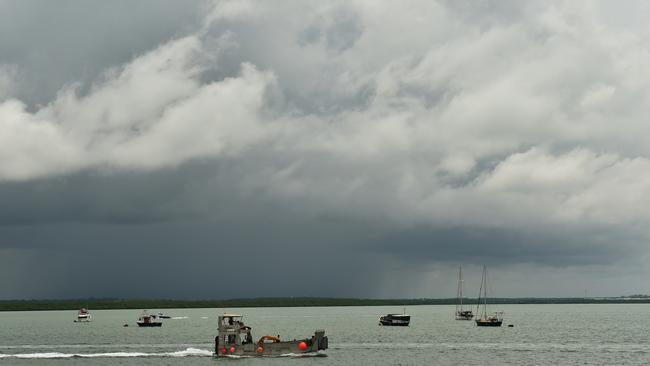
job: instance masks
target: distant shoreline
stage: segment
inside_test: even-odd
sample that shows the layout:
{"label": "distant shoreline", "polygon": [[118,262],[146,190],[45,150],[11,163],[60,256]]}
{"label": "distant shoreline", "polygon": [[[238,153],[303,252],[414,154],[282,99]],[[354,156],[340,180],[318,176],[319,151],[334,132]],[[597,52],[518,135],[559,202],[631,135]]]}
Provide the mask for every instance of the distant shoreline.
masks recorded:
{"label": "distant shoreline", "polygon": [[[0,300],[0,311],[35,311],[58,310],[76,310],[83,307],[95,310],[126,309],[159,309],[182,308],[235,308],[258,307],[318,307],[341,306],[406,306],[429,305],[453,305],[457,303],[457,298],[437,299],[365,299],[343,298],[255,298],[251,299],[209,300],[125,299],[86,299],[64,300]],[[492,304],[650,304],[650,298],[611,297],[613,298],[492,298],[488,301]],[[462,301],[467,304],[476,303],[476,298],[466,298]]]}

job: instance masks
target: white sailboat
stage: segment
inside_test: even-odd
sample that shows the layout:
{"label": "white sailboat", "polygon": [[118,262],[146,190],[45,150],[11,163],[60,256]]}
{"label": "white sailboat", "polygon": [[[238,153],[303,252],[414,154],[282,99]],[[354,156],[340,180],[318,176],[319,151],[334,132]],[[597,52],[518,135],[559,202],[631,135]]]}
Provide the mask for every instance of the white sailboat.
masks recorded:
{"label": "white sailboat", "polygon": [[462,289],[463,285],[462,272],[462,266],[459,266],[458,288],[457,289],[457,301],[455,315],[455,320],[472,320],[474,316],[471,310],[463,310],[463,294]]}
{"label": "white sailboat", "polygon": [[[495,313],[491,315],[488,315],[487,310],[487,291],[488,283],[487,270],[485,265],[483,268],[483,273],[481,285],[479,292],[478,302],[477,307],[477,317],[475,320],[477,326],[501,327],[503,321],[502,317],[503,313],[501,312]],[[483,304],[482,311],[479,318],[479,310],[481,306],[481,296],[483,300]]]}

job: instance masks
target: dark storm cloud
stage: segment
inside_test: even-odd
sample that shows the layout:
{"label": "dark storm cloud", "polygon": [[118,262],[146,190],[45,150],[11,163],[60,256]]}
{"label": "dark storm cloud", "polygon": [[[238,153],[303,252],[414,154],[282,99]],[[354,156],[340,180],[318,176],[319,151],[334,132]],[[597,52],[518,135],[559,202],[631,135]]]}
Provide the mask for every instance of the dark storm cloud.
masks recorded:
{"label": "dark storm cloud", "polygon": [[47,104],[65,84],[81,82],[87,86],[105,69],[127,62],[154,47],[171,39],[196,30],[196,24],[201,18],[203,0],[171,1],[138,1],[118,0],[109,2],[92,0],[88,1],[65,0],[57,2],[26,0],[24,1],[0,1],[0,63],[18,65],[20,82],[17,86],[16,96],[30,104]]}
{"label": "dark storm cloud", "polygon": [[381,245],[374,245],[374,249],[380,247],[395,256],[401,256],[414,263],[428,263],[432,262],[451,263],[484,264],[498,266],[515,263],[525,263],[555,267],[563,267],[571,265],[595,265],[615,263],[637,255],[642,255],[646,252],[645,242],[634,237],[628,238],[617,233],[614,237],[607,232],[596,232],[592,229],[588,232],[581,232],[573,228],[562,228],[558,225],[553,233],[541,230],[487,229],[473,227],[443,228],[438,229],[419,227],[397,231],[384,237]]}
{"label": "dark storm cloud", "polygon": [[[466,263],[470,275],[487,262],[504,288],[500,295],[541,294],[560,297],[596,281],[604,293],[643,292],[648,233],[650,168],[646,104],[650,93],[649,56],[639,51],[646,40],[631,32],[600,25],[598,2],[460,2],[415,0],[410,3],[245,1],[104,3],[70,1],[48,4],[12,1],[0,2],[0,199],[0,276],[7,291],[1,297],[145,296],[215,298],[258,296],[451,296],[456,263]],[[216,277],[227,274],[231,285],[215,289]],[[284,279],[277,287],[268,285],[269,274]],[[71,286],[82,272],[85,286]],[[522,278],[535,278],[528,287],[520,284]]]}

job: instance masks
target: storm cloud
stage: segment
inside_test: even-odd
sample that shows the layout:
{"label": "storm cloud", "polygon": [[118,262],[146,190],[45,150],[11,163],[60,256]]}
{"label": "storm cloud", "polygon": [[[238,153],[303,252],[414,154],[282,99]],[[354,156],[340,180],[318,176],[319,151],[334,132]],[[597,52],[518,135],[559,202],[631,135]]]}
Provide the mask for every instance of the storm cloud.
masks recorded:
{"label": "storm cloud", "polygon": [[595,296],[650,292],[642,279],[647,276],[650,169],[647,112],[650,94],[648,29],[636,18],[647,6],[630,1],[624,9],[593,1],[418,1],[379,3],[372,1],[321,2],[259,1],[129,2],[81,2],[72,0],[48,4],[26,1],[0,1],[0,271],[3,297],[144,297],[221,298],[267,296],[389,296],[452,297],[456,266],[464,263],[470,279],[483,263],[491,267],[498,296],[580,296],[587,287]]}

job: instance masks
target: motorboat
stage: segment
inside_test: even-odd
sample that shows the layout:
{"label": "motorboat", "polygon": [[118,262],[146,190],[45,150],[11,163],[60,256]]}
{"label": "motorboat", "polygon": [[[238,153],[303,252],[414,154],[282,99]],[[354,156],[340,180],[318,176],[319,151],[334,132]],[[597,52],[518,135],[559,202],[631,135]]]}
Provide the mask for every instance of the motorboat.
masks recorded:
{"label": "motorboat", "polygon": [[86,308],[83,308],[78,311],[77,318],[75,321],[76,322],[90,322],[92,319],[92,317],[90,313]]}
{"label": "motorboat", "polygon": [[389,314],[379,317],[379,324],[385,326],[409,326],[410,322],[410,315],[406,314],[404,309],[403,314]]}
{"label": "motorboat", "polygon": [[145,309],[137,321],[137,325],[140,327],[160,327],[162,326],[162,322],[157,320],[155,315],[150,315]]}

